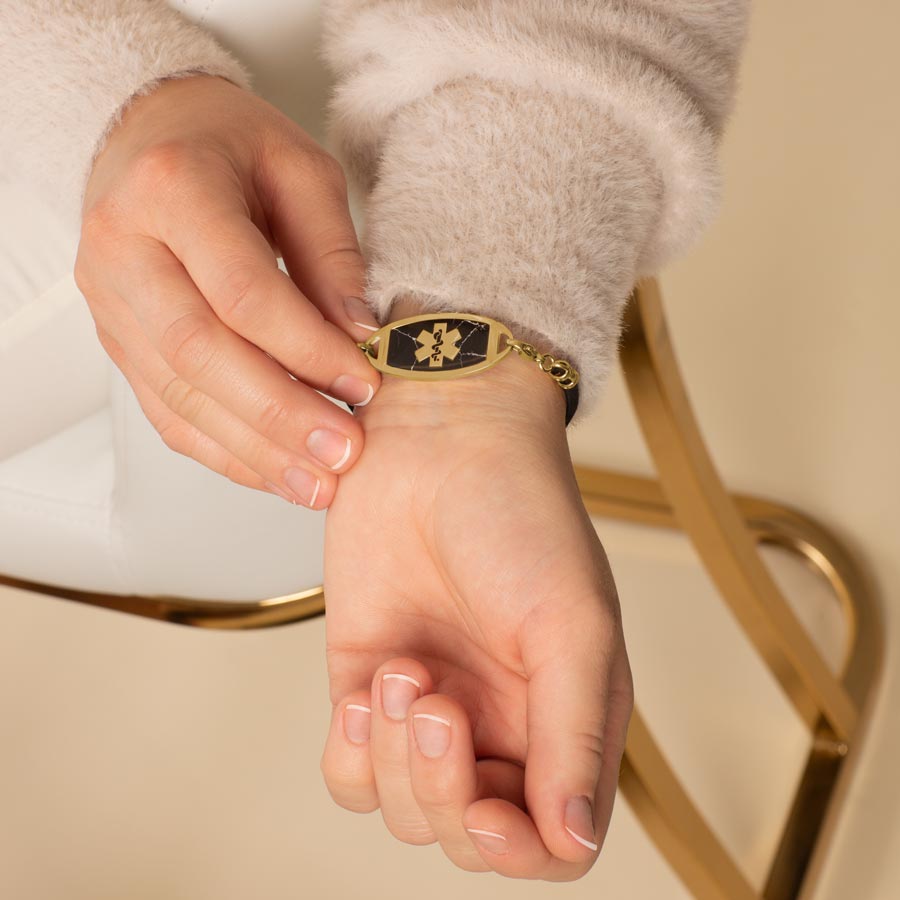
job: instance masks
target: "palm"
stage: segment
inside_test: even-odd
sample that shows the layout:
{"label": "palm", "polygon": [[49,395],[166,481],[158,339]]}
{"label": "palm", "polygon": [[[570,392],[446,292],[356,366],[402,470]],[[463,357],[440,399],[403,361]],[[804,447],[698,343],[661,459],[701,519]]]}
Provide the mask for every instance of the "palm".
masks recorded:
{"label": "palm", "polygon": [[[333,701],[368,684],[376,667],[393,656],[408,655],[419,659],[431,670],[437,691],[457,699],[469,714],[477,758],[494,757],[525,761],[528,680],[522,646],[541,638],[540,630],[566,615],[564,581],[570,572],[611,586],[606,559],[579,499],[564,444],[530,441],[511,432],[473,444],[471,433],[461,428],[395,425],[367,429],[366,450],[354,468],[343,476],[327,515],[325,567],[328,659]],[[536,601],[552,597],[557,607],[542,606]]]}

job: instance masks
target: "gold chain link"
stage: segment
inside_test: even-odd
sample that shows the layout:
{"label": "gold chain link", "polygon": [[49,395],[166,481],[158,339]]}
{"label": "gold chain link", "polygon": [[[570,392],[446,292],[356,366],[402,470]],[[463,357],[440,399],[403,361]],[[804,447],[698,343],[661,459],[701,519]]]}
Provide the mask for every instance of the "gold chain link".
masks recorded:
{"label": "gold chain link", "polygon": [[516,339],[507,338],[507,345],[521,356],[534,360],[542,370],[558,382],[563,389],[570,389],[578,383],[579,374],[572,364],[565,360],[555,358],[549,354],[543,354],[530,344]]}

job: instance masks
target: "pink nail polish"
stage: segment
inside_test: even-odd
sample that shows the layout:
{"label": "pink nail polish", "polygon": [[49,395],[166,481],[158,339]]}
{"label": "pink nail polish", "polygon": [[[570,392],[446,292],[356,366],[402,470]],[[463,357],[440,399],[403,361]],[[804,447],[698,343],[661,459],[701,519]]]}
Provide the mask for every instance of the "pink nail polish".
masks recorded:
{"label": "pink nail polish", "polygon": [[598,846],[595,840],[592,806],[588,796],[583,795],[576,797],[570,798],[566,805],[564,819],[565,828],[576,841],[591,850],[596,851]]}
{"label": "pink nail polish", "polygon": [[310,472],[296,467],[286,469],[284,476],[285,484],[301,501],[310,507],[314,507],[320,489],[320,480]]}
{"label": "pink nail polish", "polygon": [[347,704],[343,713],[343,721],[345,734],[350,742],[359,745],[368,742],[370,735],[371,711],[369,707],[359,704]]}
{"label": "pink nail polish", "polygon": [[413,714],[413,728],[416,744],[423,755],[429,758],[438,758],[444,755],[450,745],[451,733],[451,724],[449,720],[441,716],[424,713]]}
{"label": "pink nail polish", "polygon": [[399,673],[388,673],[382,676],[382,705],[385,713],[388,717],[397,721],[403,721],[412,702],[418,698],[421,685],[418,681],[410,676]]}
{"label": "pink nail polish", "polygon": [[466,829],[475,843],[490,853],[497,855],[502,855],[508,853],[509,847],[507,840],[503,835],[496,832],[484,829],[470,828]]}

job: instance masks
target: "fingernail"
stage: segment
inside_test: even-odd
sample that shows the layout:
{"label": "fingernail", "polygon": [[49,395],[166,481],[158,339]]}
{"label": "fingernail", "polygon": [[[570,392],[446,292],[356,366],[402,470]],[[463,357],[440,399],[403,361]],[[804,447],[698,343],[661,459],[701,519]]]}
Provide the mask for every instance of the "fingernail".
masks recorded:
{"label": "fingernail", "polygon": [[405,719],[410,705],[419,695],[420,683],[410,676],[397,673],[388,673],[383,676],[382,683],[382,704],[385,712],[390,718],[400,721]]}
{"label": "fingernail", "polygon": [[317,498],[320,486],[320,480],[310,472],[296,467],[291,467],[285,471],[284,480],[286,485],[297,497],[304,504],[313,507]]}
{"label": "fingernail", "polygon": [[332,470],[337,470],[347,461],[351,452],[351,440],[347,436],[325,429],[316,429],[309,434],[306,443],[308,450],[321,462]]}
{"label": "fingernail", "polygon": [[495,832],[482,829],[466,828],[467,831],[478,845],[489,852],[499,855],[506,854],[509,849],[508,842],[504,836]]}
{"label": "fingernail", "polygon": [[297,503],[296,499],[271,482],[266,481],[265,486],[268,490],[294,505]]}
{"label": "fingernail", "polygon": [[344,730],[348,740],[355,744],[365,744],[369,739],[370,733],[371,711],[369,707],[358,704],[347,704],[344,710],[343,717]]}
{"label": "fingernail", "polygon": [[431,758],[437,758],[441,756],[447,751],[450,741],[450,721],[445,718],[430,714],[421,713],[413,715],[413,728],[417,746],[424,756]]}
{"label": "fingernail", "polygon": [[353,324],[357,325],[371,332],[379,330],[380,326],[369,306],[360,298],[353,296],[345,298],[344,303],[346,314]]}
{"label": "fingernail", "polygon": [[346,374],[338,376],[326,392],[329,394],[353,406],[364,406],[374,397],[374,387],[368,382],[356,376]]}
{"label": "fingernail", "polygon": [[575,840],[594,851],[599,848],[595,840],[593,817],[591,802],[586,795],[570,798],[566,806],[564,820],[566,829]]}

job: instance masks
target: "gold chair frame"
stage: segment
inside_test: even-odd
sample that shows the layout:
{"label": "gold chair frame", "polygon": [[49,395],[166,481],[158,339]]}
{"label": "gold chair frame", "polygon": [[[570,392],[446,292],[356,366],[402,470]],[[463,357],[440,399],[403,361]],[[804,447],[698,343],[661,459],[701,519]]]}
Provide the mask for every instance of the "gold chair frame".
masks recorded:
{"label": "gold chair frame", "polygon": [[[764,886],[757,890],[711,829],[682,786],[637,710],[632,719],[619,783],[625,797],[662,854],[697,900],[807,900],[818,877],[864,737],[881,658],[880,622],[867,577],[833,535],[809,517],[775,502],[726,491],[704,445],[677,363],[663,311],[658,283],[649,279],[637,286],[627,308],[620,358],[631,399],[659,475],[659,481],[580,466],[574,467],[585,505],[591,514],[683,530],[690,538],[720,594],[809,729],[810,751]],[[300,621],[324,614],[326,600],[321,586],[292,595],[255,602],[229,602],[91,593],[0,576],[2,585],[184,625],[218,629],[262,628]],[[760,558],[756,546],[767,541],[798,554],[828,579],[840,605],[847,630],[842,664],[836,673],[830,670]]]}

